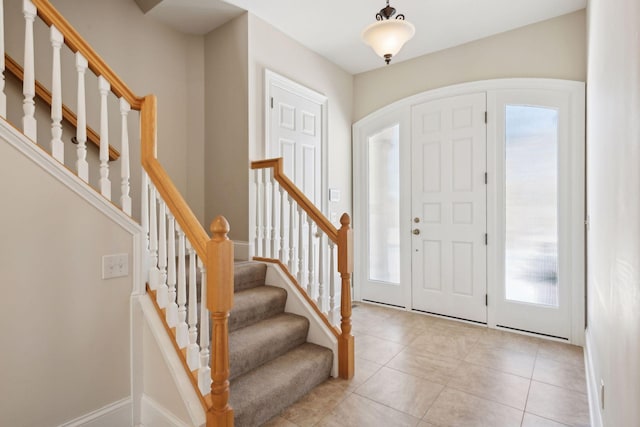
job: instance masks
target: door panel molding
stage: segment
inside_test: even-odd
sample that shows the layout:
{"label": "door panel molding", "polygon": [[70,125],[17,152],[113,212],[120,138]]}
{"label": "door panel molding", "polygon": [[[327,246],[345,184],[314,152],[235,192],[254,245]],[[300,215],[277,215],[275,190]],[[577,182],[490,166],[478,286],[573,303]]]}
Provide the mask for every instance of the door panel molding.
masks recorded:
{"label": "door panel molding", "polygon": [[[264,150],[265,156],[269,158],[271,139],[272,88],[276,87],[294,94],[311,102],[320,106],[321,114],[321,122],[320,126],[321,138],[320,169],[321,180],[320,187],[320,202],[318,207],[326,215],[328,215],[328,105],[328,98],[324,95],[272,71],[265,68],[264,75],[264,127],[265,125]],[[302,111],[301,115],[302,119],[300,124],[305,134],[312,136],[305,125],[309,125],[309,117],[304,116],[310,116],[308,112]],[[314,128],[318,129],[317,123],[314,123]],[[292,174],[289,178],[293,179]]]}

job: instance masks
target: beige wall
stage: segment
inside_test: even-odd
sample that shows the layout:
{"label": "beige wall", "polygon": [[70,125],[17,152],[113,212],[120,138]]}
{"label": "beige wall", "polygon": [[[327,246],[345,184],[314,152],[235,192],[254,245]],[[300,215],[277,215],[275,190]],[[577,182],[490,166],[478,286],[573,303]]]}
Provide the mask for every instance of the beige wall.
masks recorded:
{"label": "beige wall", "polygon": [[[152,93],[158,96],[158,157],[199,218],[204,218],[202,188],[203,162],[189,163],[192,155],[203,157],[204,126],[202,89],[204,85],[202,66],[204,54],[202,37],[183,34],[145,16],[132,0],[85,0],[52,0],[53,4],[138,96]],[[24,22],[21,16],[21,1],[5,2],[6,14],[7,52],[22,63]],[[51,88],[51,53],[48,28],[40,21],[36,19],[36,78]],[[66,47],[62,53],[63,77],[63,102],[76,110],[76,85],[74,57]],[[94,129],[99,130],[99,119],[97,81],[92,75],[87,78],[88,122]],[[116,98],[110,99],[110,141],[116,148],[120,148],[120,119]],[[140,163],[137,139],[137,113],[131,113],[130,118],[132,153],[132,166]],[[114,199],[119,197],[119,163],[115,162],[111,173]],[[133,193],[139,194],[140,169],[133,167],[131,181]],[[47,135],[47,123],[43,122],[39,134]],[[139,202],[134,202],[134,211],[139,213]]]}
{"label": "beige wall", "polygon": [[249,184],[248,179],[248,102],[247,89],[248,85],[247,68],[248,54],[247,27],[248,23],[246,13],[210,33],[205,38],[205,133],[206,137],[205,158],[205,224],[207,231],[212,220],[218,215],[225,215],[231,226],[230,239],[248,241],[249,198],[248,193]]}
{"label": "beige wall", "polygon": [[586,59],[585,10],[576,12],[431,54],[356,75],[354,90],[354,122],[370,113],[393,102],[421,92],[454,84],[488,79],[518,77],[557,78],[584,81]]}
{"label": "beige wall", "polygon": [[249,83],[250,127],[249,134],[250,148],[249,155],[252,160],[264,159],[264,70],[269,69],[328,97],[328,187],[341,189],[341,202],[332,204],[330,209],[338,213],[346,212],[351,213],[351,136],[352,110],[354,96],[352,75],[348,73],[316,53],[311,51],[254,15],[249,15]]}
{"label": "beige wall", "polygon": [[587,193],[590,228],[588,235],[588,268],[587,283],[589,348],[594,361],[595,388],[599,390],[601,379],[605,387],[605,407],[602,413],[605,426],[623,426],[640,425],[640,284],[640,179],[637,171],[640,160],[640,34],[640,3],[636,0],[624,0],[613,2],[602,0],[591,0],[589,4],[587,114]]}
{"label": "beige wall", "polygon": [[351,212],[351,117],[353,93],[352,76],[322,57],[306,48],[258,18],[250,14],[244,14],[205,36],[206,128],[206,216],[208,222],[217,214],[224,214],[231,223],[230,238],[247,242],[251,236],[249,212],[250,194],[249,161],[264,158],[264,70],[269,69],[327,96],[329,100],[328,113],[328,148],[329,164],[328,179],[329,187],[342,189],[342,201],[331,208],[339,212]]}
{"label": "beige wall", "polygon": [[3,391],[0,401],[0,426],[54,426],[130,396],[129,299],[133,284],[132,273],[129,277],[101,280],[101,257],[106,254],[127,253],[132,266],[133,237],[3,141],[0,141],[0,192],[3,201],[1,218],[4,226],[0,232],[0,266],[3,295],[0,299],[0,336],[4,342],[0,362],[0,381]]}

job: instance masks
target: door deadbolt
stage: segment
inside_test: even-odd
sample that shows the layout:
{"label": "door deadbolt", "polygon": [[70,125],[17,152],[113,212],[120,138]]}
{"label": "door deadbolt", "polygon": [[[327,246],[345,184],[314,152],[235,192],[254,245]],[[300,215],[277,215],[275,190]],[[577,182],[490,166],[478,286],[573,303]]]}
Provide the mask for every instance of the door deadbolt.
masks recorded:
{"label": "door deadbolt", "polygon": [[415,235],[419,235],[420,234],[420,230],[419,229],[415,229],[411,232]]}
{"label": "door deadbolt", "polygon": [[419,217],[415,217],[413,221],[415,222],[413,223],[418,223],[420,222],[420,218]]}

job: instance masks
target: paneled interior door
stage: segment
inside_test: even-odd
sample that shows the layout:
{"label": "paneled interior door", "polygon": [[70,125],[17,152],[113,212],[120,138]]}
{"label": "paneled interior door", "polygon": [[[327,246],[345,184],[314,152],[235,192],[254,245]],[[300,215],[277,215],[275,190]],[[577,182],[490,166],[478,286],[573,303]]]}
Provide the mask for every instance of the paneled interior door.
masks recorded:
{"label": "paneled interior door", "polygon": [[412,108],[411,152],[412,162],[411,196],[412,222],[412,309],[484,323],[487,319],[486,296],[487,288],[486,191],[486,93],[467,94],[423,103]]}
{"label": "paneled interior door", "polygon": [[272,82],[269,92],[270,96],[269,103],[270,110],[269,119],[270,123],[269,132],[268,157],[283,157],[284,170],[287,175],[304,193],[317,206],[321,208],[321,196],[322,174],[321,170],[322,152],[322,107],[320,103],[305,96],[288,87]]}

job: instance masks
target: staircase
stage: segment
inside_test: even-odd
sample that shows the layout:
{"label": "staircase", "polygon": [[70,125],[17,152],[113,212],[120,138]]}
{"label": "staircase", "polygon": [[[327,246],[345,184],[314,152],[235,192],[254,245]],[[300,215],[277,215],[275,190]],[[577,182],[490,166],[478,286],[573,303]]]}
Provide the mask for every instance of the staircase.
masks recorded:
{"label": "staircase", "polygon": [[[200,223],[157,157],[157,101],[155,95],[136,96],[48,0],[23,0],[19,15],[15,2],[10,2],[13,13],[6,22],[24,22],[23,65],[7,57],[8,70],[22,82],[22,97],[11,105],[21,105],[24,115],[11,126],[2,126],[17,148],[103,213],[113,209],[112,221],[132,232],[131,265],[133,311],[140,308],[147,326],[154,324],[152,334],[161,351],[145,352],[162,357],[173,379],[156,388],[149,384],[150,393],[175,385],[192,426],[254,426],[263,424],[332,375],[347,379],[354,375],[354,339],[351,333],[351,274],[353,270],[352,237],[349,215],[343,214],[338,230],[285,174],[282,159],[267,159],[251,163],[255,179],[254,260],[234,264],[234,243],[228,238],[229,224],[222,215],[213,220],[208,232]],[[78,425],[89,424],[107,412],[122,412],[124,421],[104,422],[100,425],[142,425],[147,401],[152,413],[175,425],[172,413],[157,402],[147,392],[144,379],[151,375],[142,368],[142,325],[132,320],[131,374],[131,396],[89,413]],[[53,54],[51,69],[51,93],[36,79],[35,20],[49,27],[49,40]],[[73,54],[77,113],[62,103],[62,60]],[[5,68],[4,39],[0,36],[0,121],[8,120],[3,74]],[[115,100],[120,108],[114,126],[120,128],[119,151],[109,142],[110,108]],[[98,101],[99,133],[88,127],[87,100]],[[50,109],[51,121],[36,117],[36,96]],[[98,79],[97,95],[87,97],[86,73]],[[130,139],[132,148],[139,151],[141,164],[130,163]],[[4,4],[0,1],[0,35],[4,33]],[[141,179],[141,186],[131,185],[132,167]],[[128,126],[131,120],[140,123],[135,138]],[[76,132],[73,138],[64,133],[63,120]],[[99,153],[87,152],[87,141],[99,146]],[[65,151],[65,141],[71,139],[78,147]],[[166,425],[153,419],[144,425]],[[75,231],[84,222],[76,222],[69,229]]]}
{"label": "staircase", "polygon": [[309,322],[306,318],[284,311],[287,298],[286,290],[265,284],[267,265],[256,262],[240,262],[235,264],[234,281],[234,306],[229,316],[230,398],[230,404],[234,411],[235,426],[256,426],[264,423],[303,396],[330,376],[333,360],[332,350],[307,342]]}

